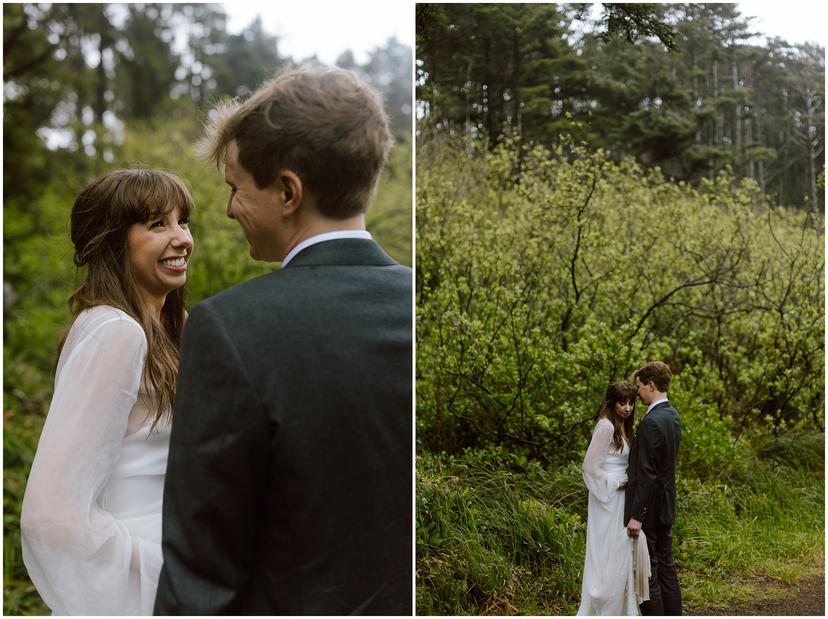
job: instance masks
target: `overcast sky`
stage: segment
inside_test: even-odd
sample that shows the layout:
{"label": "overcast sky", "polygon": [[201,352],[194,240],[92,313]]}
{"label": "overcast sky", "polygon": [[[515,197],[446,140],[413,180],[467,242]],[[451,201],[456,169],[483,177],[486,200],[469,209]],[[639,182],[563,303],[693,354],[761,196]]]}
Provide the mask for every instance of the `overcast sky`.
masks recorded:
{"label": "overcast sky", "polygon": [[395,0],[359,0],[354,2],[288,1],[280,1],[269,4],[258,2],[231,2],[223,5],[228,15],[228,28],[231,33],[238,33],[253,21],[258,14],[262,17],[263,30],[279,37],[279,53],[300,61],[315,54],[324,63],[333,64],[341,53],[349,49],[353,52],[358,63],[366,62],[368,52],[383,45],[392,36],[396,36],[397,40],[413,48],[414,44],[414,3]]}
{"label": "overcast sky", "polygon": [[826,12],[824,4],[815,2],[737,2],[741,14],[746,17],[755,15],[756,19],[750,21],[752,30],[772,36],[779,36],[791,43],[815,42],[826,47]]}

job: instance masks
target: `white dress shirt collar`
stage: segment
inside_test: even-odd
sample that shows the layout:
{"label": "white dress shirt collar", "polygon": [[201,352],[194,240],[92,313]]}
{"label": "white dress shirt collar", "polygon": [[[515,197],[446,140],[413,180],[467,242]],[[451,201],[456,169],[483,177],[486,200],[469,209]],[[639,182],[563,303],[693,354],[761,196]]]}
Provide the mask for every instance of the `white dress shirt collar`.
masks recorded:
{"label": "white dress shirt collar", "polygon": [[653,402],[648,406],[647,413],[648,413],[657,405],[663,402],[667,402],[668,400],[667,398],[663,398]]}
{"label": "white dress shirt collar", "polygon": [[371,234],[364,230],[349,230],[345,231],[337,231],[319,234],[308,238],[297,244],[287,255],[281,263],[281,267],[285,267],[300,251],[314,244],[329,240],[349,238],[372,239]]}

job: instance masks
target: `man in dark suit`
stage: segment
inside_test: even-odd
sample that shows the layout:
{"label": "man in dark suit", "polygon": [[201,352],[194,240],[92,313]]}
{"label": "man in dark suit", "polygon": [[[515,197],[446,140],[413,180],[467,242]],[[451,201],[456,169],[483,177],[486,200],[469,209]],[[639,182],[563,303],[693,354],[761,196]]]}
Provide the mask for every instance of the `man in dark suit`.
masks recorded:
{"label": "man in dark suit", "polygon": [[364,216],[392,143],[387,118],[377,94],[347,70],[329,69],[290,71],[263,85],[248,100],[221,108],[203,140],[203,154],[223,164],[231,193],[226,213],[243,227],[253,259],[282,262],[282,269],[227,290],[193,307],[183,338],[164,499],[163,526],[163,562],[155,608],[155,614],[322,615],[369,614],[412,615],[412,272],[389,257],[365,231]]}
{"label": "man in dark suit", "polygon": [[672,526],[675,521],[676,490],[675,485],[675,467],[681,432],[679,415],[666,398],[672,376],[669,368],[663,361],[649,362],[635,372],[634,379],[639,398],[648,408],[645,417],[639,424],[630,453],[625,501],[624,519],[629,537],[637,538],[642,528],[645,533],[651,565],[651,576],[649,580],[650,599],[640,605],[643,615],[682,615],[681,594],[672,553]]}

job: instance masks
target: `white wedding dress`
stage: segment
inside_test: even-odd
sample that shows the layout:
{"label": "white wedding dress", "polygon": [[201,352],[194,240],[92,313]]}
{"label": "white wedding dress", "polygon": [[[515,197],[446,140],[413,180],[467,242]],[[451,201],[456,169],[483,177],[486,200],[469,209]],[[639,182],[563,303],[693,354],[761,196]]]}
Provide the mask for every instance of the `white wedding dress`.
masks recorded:
{"label": "white wedding dress", "polygon": [[[625,492],[619,489],[619,483],[627,481],[627,470],[630,448],[624,441],[620,452],[612,449],[613,424],[603,417],[597,423],[583,463],[583,478],[589,491],[586,548],[581,602],[577,615],[595,615],[632,616],[638,614],[638,605],[642,600],[636,596],[633,577],[633,540],[628,537],[623,519],[625,499]],[[636,549],[639,569],[649,573],[649,558],[646,548],[646,539],[642,531]]]}
{"label": "white wedding dress", "polygon": [[21,515],[22,549],[25,566],[42,599],[56,615],[151,615],[162,562],[161,543],[162,494],[169,442],[169,426],[160,426],[150,432],[151,421],[147,395],[141,379],[147,350],[146,336],[140,325],[125,313],[109,306],[99,306],[80,313],[70,330],[58,362],[54,393],[27,484]]}

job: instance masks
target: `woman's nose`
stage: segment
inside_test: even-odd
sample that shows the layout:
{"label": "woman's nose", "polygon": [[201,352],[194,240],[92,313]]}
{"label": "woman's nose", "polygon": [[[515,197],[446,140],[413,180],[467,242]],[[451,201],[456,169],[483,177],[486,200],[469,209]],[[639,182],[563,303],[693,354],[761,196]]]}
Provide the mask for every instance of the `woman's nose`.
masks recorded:
{"label": "woman's nose", "polygon": [[172,242],[174,246],[188,249],[192,248],[193,244],[193,239],[190,230],[179,226],[174,237]]}

